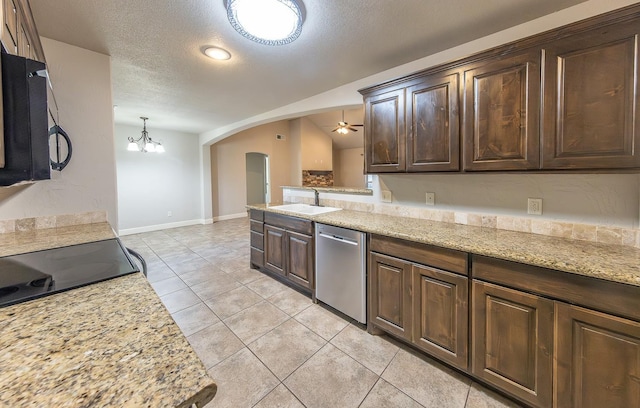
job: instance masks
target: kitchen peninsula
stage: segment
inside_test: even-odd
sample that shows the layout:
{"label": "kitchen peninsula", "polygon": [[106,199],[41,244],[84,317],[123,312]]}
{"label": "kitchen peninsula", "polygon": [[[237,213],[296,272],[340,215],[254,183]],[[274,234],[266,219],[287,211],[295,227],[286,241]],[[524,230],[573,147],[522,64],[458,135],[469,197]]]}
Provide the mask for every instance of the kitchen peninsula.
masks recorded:
{"label": "kitchen peninsula", "polygon": [[[2,371],[0,378],[0,400],[3,406],[44,406],[67,407],[93,406],[114,407],[180,407],[203,406],[213,398],[218,387],[208,375],[203,365],[141,272],[135,273],[0,309],[0,364]],[[0,234],[1,254],[3,256],[113,238],[115,234],[107,222]]]}

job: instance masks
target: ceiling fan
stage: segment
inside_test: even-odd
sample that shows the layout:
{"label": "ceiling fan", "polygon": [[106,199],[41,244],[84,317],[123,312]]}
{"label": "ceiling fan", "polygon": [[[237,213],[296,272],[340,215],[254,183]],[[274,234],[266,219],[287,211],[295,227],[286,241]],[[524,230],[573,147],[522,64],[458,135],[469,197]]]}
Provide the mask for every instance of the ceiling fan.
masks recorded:
{"label": "ceiling fan", "polygon": [[338,121],[338,126],[331,131],[333,132],[337,132],[341,134],[346,134],[350,131],[357,132],[358,130],[354,127],[360,127],[365,126],[361,124],[357,124],[351,125],[344,120],[344,109],[342,112],[342,121]]}

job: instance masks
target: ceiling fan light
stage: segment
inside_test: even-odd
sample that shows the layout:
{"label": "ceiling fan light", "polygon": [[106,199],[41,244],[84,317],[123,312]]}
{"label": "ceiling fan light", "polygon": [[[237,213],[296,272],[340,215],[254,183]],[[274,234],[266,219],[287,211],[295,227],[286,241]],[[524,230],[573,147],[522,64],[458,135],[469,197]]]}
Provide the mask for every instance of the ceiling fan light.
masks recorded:
{"label": "ceiling fan light", "polygon": [[227,16],[235,30],[248,39],[266,45],[284,45],[292,42],[300,35],[302,27],[302,12],[297,0],[227,0]]}
{"label": "ceiling fan light", "polygon": [[162,144],[158,144],[155,149],[155,152],[158,153],[164,153],[165,151],[165,150]]}
{"label": "ceiling fan light", "polygon": [[127,148],[128,151],[138,151],[139,149],[138,144],[133,141],[129,141]]}
{"label": "ceiling fan light", "polygon": [[147,152],[155,152],[156,150],[156,148],[154,144],[150,142],[146,142],[144,150]]}
{"label": "ceiling fan light", "polygon": [[344,127],[339,127],[341,128],[337,129],[337,132],[344,135],[348,133],[348,129]]}

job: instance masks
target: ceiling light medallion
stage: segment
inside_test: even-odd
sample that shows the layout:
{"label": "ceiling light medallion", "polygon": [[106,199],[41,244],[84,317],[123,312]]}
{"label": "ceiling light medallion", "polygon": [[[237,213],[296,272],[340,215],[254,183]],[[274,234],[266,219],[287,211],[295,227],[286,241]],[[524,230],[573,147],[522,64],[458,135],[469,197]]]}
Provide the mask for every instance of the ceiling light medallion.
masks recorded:
{"label": "ceiling light medallion", "polygon": [[146,130],[146,123],[147,117],[140,117],[143,121],[143,128],[141,136],[137,140],[132,137],[128,137],[129,143],[127,149],[129,151],[151,152],[162,153],[166,152],[163,146],[160,142],[153,141],[148,135],[148,133]]}
{"label": "ceiling light medallion", "polygon": [[222,48],[216,47],[209,47],[204,50],[204,54],[213,59],[218,60],[229,60],[231,57],[231,53],[226,50]]}
{"label": "ceiling light medallion", "polygon": [[302,13],[298,0],[227,0],[227,16],[234,29],[247,38],[259,43],[267,45],[284,45],[292,42],[300,35],[302,27]]}

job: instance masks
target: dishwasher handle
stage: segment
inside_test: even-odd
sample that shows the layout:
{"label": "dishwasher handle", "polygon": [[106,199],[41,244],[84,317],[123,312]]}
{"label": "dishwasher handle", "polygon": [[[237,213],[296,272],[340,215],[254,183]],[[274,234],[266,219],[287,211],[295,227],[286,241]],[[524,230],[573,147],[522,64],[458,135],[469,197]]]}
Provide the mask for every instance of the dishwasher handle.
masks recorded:
{"label": "dishwasher handle", "polygon": [[319,232],[318,235],[320,237],[329,239],[356,246],[360,244],[356,241],[352,240],[348,238],[343,237],[331,234],[331,235],[323,233],[324,232]]}

